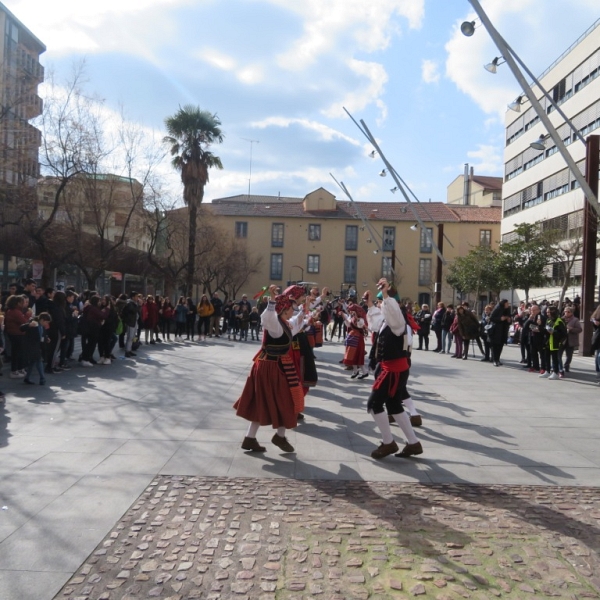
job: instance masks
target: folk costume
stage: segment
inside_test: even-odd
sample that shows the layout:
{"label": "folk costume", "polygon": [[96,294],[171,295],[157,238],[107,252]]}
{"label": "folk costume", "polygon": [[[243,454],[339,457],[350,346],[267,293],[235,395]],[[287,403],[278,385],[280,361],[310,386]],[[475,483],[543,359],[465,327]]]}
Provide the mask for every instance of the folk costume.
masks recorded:
{"label": "folk costume", "polygon": [[[293,337],[290,349],[290,353],[296,367],[298,376],[302,386],[303,395],[306,396],[310,388],[317,385],[318,379],[314,356],[307,329],[310,324],[311,318],[304,315],[301,328]],[[296,301],[306,294],[304,288],[294,285],[284,289],[283,296],[290,297]],[[302,307],[296,310],[302,312]],[[298,419],[302,420],[301,415]]]}
{"label": "folk costume", "polygon": [[371,453],[372,458],[380,459],[398,451],[398,447],[392,435],[386,409],[402,430],[407,440],[405,448],[395,456],[404,457],[421,454],[423,450],[413,430],[409,416],[404,410],[403,401],[409,397],[406,387],[409,371],[409,345],[406,320],[397,301],[391,297],[385,297],[382,302],[381,309],[383,320],[377,339],[377,351],[378,373],[367,403],[367,408],[382,433],[383,441],[378,448]]}
{"label": "folk costume", "polygon": [[256,434],[260,425],[272,425],[277,431],[271,441],[287,453],[295,451],[285,437],[285,430],[295,428],[297,424],[297,414],[304,409],[304,397],[294,362],[290,353],[290,348],[293,337],[303,325],[304,315],[301,311],[288,322],[279,315],[293,305],[289,297],[282,294],[277,297],[275,302],[269,301],[267,308],[260,317],[264,333],[261,349],[255,357],[253,365],[241,396],[234,405],[237,415],[251,422],[246,436],[242,444],[242,449],[261,452],[266,450],[256,441]]}
{"label": "folk costume", "polygon": [[367,324],[366,314],[362,308],[356,304],[350,304],[347,309],[349,314],[344,315],[344,318],[348,332],[345,342],[346,348],[343,361],[344,365],[353,367],[353,372],[350,378],[356,378],[361,370],[361,379],[368,377],[368,370],[365,364],[365,346],[364,331]]}

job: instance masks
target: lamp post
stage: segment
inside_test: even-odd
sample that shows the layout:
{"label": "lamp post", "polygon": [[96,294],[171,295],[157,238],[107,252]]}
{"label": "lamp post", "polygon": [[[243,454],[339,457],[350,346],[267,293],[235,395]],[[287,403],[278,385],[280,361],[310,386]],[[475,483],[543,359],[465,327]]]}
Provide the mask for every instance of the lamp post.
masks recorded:
{"label": "lamp post", "polygon": [[304,281],[304,268],[298,265],[292,265],[292,267],[290,268],[289,277],[289,281],[291,286],[291,278],[292,270],[295,268],[297,268],[301,270],[301,277],[300,281]]}

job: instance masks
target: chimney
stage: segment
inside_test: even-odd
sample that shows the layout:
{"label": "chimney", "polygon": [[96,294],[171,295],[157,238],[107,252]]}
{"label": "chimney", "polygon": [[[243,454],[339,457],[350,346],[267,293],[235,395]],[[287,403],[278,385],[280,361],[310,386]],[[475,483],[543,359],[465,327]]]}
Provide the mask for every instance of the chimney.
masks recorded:
{"label": "chimney", "polygon": [[464,171],[463,180],[464,178],[463,187],[463,205],[469,205],[470,187],[470,178],[473,174],[473,168],[469,169],[469,164],[465,163],[464,167]]}

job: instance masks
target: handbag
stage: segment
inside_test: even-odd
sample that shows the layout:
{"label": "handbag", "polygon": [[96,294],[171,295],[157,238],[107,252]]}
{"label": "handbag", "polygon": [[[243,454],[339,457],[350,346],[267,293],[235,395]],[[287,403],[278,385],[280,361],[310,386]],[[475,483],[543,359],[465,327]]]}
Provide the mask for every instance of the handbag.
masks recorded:
{"label": "handbag", "polygon": [[119,318],[118,321],[118,325],[117,325],[115,333],[120,336],[123,333],[124,329],[123,325],[123,321]]}
{"label": "handbag", "polygon": [[600,350],[600,327],[596,327],[592,335],[591,346],[591,350],[594,352],[598,350]]}

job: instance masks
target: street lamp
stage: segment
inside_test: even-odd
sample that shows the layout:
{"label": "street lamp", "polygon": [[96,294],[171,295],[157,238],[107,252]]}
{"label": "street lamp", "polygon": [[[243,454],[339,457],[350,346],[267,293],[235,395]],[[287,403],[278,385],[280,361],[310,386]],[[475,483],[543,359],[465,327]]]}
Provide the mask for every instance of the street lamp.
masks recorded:
{"label": "street lamp", "polygon": [[304,281],[304,268],[298,265],[292,265],[290,269],[289,276],[289,280],[291,285],[292,278],[291,277],[292,271],[295,267],[296,268],[301,270],[301,277],[300,281]]}

